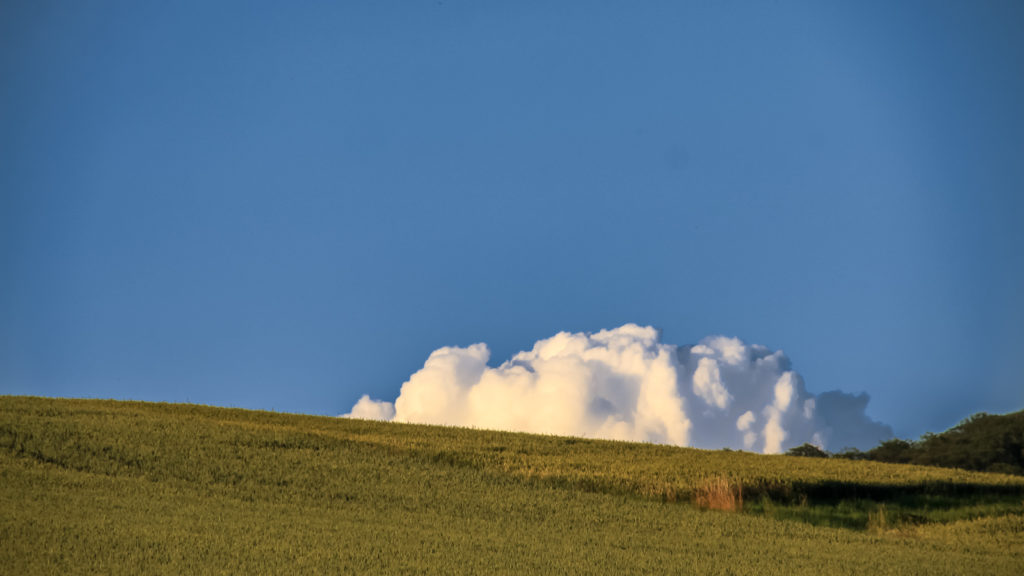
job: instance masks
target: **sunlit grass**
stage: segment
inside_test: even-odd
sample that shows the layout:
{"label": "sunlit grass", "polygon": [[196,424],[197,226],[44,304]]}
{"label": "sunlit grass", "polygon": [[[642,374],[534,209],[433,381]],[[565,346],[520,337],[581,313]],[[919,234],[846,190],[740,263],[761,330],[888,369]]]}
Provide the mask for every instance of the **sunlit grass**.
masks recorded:
{"label": "sunlit grass", "polygon": [[[242,411],[196,406],[0,397],[0,574],[347,573],[803,573],[1016,574],[1024,560],[1024,478],[930,468],[687,449],[651,445]],[[701,490],[720,484],[717,498],[734,495],[733,513],[699,509]]]}

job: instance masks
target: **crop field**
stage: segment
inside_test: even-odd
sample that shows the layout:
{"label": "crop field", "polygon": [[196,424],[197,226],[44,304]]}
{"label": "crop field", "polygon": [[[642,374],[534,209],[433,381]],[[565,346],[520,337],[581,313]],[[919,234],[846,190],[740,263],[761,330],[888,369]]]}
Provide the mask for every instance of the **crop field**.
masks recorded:
{"label": "crop field", "polygon": [[653,445],[153,403],[0,397],[0,574],[537,574],[693,573],[698,574],[1020,574],[1024,563],[1024,477],[871,462],[699,450]]}

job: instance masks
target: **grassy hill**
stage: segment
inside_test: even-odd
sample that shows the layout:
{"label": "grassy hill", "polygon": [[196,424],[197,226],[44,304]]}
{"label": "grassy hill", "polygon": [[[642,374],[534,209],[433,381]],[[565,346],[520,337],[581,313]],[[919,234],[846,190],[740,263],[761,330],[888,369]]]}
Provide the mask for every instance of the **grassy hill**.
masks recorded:
{"label": "grassy hill", "polygon": [[[394,424],[194,406],[109,401],[0,397],[0,574],[153,574],[488,573],[917,574],[1018,574],[1024,562],[1024,477],[874,462],[778,456],[426,426]],[[699,509],[721,484],[727,487],[726,501],[742,495],[742,513]]]}

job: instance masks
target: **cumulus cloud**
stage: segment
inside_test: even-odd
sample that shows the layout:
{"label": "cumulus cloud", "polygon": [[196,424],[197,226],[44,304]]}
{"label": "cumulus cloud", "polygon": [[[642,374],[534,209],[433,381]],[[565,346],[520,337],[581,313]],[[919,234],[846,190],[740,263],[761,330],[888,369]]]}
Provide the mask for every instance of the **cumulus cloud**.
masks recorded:
{"label": "cumulus cloud", "polygon": [[364,394],[353,407],[350,413],[343,415],[345,417],[370,420],[392,420],[395,416],[395,409],[393,403],[373,400],[369,396]]}
{"label": "cumulus cloud", "polygon": [[462,426],[670,444],[708,448],[731,448],[777,453],[806,442],[834,450],[849,446],[867,448],[892,435],[891,429],[866,417],[867,394],[855,396],[836,391],[816,396],[808,392],[784,353],[723,336],[707,337],[695,346],[678,346],[662,343],[656,329],[631,324],[595,333],[561,333],[535,343],[532,350],[520,352],[498,367],[487,366],[491,356],[486,344],[440,348],[404,383],[394,404],[362,396],[347,417]]}

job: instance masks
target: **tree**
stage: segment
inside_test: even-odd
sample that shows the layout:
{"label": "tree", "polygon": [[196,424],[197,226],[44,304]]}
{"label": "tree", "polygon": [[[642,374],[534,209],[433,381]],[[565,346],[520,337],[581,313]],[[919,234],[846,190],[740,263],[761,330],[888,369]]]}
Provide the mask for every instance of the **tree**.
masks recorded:
{"label": "tree", "polygon": [[828,458],[829,454],[820,448],[810,443],[806,443],[800,446],[789,449],[786,454],[792,456],[812,457],[823,458]]}
{"label": "tree", "polygon": [[915,445],[909,441],[897,438],[886,441],[867,452],[869,459],[877,461],[893,463],[908,463],[913,459],[915,450]]}

